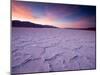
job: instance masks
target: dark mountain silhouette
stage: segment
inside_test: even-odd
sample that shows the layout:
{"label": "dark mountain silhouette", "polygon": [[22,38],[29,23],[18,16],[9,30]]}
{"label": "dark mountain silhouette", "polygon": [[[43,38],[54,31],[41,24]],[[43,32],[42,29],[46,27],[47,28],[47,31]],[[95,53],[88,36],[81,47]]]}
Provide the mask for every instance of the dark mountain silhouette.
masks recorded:
{"label": "dark mountain silhouette", "polygon": [[[12,23],[12,27],[26,27],[39,28],[58,28],[53,26],[47,25],[45,25],[37,24],[25,21],[13,20]],[[63,28],[65,29],[69,29],[82,30],[89,30],[96,31],[96,28],[94,27],[90,28]]]}
{"label": "dark mountain silhouette", "polygon": [[27,27],[40,28],[56,28],[56,27],[48,25],[42,25],[29,22],[25,21],[13,20],[12,23],[12,27]]}
{"label": "dark mountain silhouette", "polygon": [[93,27],[89,28],[63,28],[65,29],[69,29],[80,30],[87,30],[96,31],[96,27]]}
{"label": "dark mountain silhouette", "polygon": [[91,30],[96,31],[96,28],[84,28],[84,30]]}

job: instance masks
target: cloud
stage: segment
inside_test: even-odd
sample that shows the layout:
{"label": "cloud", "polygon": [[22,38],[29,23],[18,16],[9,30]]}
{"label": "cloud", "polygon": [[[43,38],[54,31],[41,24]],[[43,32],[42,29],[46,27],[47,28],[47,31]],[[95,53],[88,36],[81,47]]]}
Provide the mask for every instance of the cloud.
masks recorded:
{"label": "cloud", "polygon": [[32,12],[30,11],[32,10],[30,10],[26,7],[25,6],[18,3],[14,1],[12,4],[12,19],[25,20],[31,21],[36,19],[38,17],[34,16],[33,16]]}
{"label": "cloud", "polygon": [[[82,12],[80,12],[81,7],[79,6],[68,5],[62,4],[58,5],[60,4],[41,4],[39,5],[38,3],[38,5],[34,3],[32,4],[25,3],[18,1],[13,1],[12,4],[12,20],[16,20],[29,21],[33,23],[35,23],[45,25],[50,25],[62,28],[82,28],[91,27],[95,27],[95,15],[93,16],[94,15],[90,16],[84,16]],[[81,14],[78,14],[79,13]]]}
{"label": "cloud", "polygon": [[95,16],[88,16],[86,17],[81,17],[79,20],[73,21],[68,22],[68,21],[61,24],[57,24],[60,25],[60,28],[84,28],[95,27],[95,23],[96,25],[95,20],[96,19]]}

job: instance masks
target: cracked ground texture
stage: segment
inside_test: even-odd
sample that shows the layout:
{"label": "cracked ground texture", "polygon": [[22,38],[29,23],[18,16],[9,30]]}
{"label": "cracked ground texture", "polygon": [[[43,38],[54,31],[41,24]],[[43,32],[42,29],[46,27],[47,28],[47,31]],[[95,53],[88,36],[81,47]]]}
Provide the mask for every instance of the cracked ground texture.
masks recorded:
{"label": "cracked ground texture", "polygon": [[77,70],[91,69],[95,69],[96,67],[96,61],[95,53],[96,55],[95,46],[95,31],[81,30],[75,30],[65,29],[47,28],[12,28],[12,35],[11,46],[12,44],[11,50],[12,54],[11,61],[11,66],[12,72],[13,74],[18,73],[27,73],[44,72],[49,72],[60,71]]}

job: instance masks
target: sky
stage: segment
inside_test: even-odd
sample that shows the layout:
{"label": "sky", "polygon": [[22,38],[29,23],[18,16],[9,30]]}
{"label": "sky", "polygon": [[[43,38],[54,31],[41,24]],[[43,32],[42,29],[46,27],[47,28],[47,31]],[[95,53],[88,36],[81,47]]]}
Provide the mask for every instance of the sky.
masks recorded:
{"label": "sky", "polygon": [[26,21],[38,24],[44,25],[48,25],[55,26],[61,28],[92,28],[96,26],[96,8],[95,6],[91,6],[75,5],[63,4],[51,3],[47,3],[35,2],[19,1],[12,1],[12,20],[15,20]]}

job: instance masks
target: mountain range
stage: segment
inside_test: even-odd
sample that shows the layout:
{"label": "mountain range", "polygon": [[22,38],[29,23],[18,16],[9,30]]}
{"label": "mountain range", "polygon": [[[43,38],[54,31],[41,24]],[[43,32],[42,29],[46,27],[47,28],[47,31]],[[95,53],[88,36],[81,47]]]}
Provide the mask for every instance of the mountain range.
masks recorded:
{"label": "mountain range", "polygon": [[[54,26],[49,25],[45,25],[37,24],[26,21],[13,20],[12,23],[12,27],[25,27],[38,28],[59,28]],[[94,27],[90,28],[62,28],[65,29],[70,29],[83,30],[91,30],[96,31],[96,28]]]}
{"label": "mountain range", "polygon": [[12,23],[12,27],[27,27],[40,28],[58,28],[53,26],[47,25],[45,25],[37,24],[25,21],[13,20]]}

